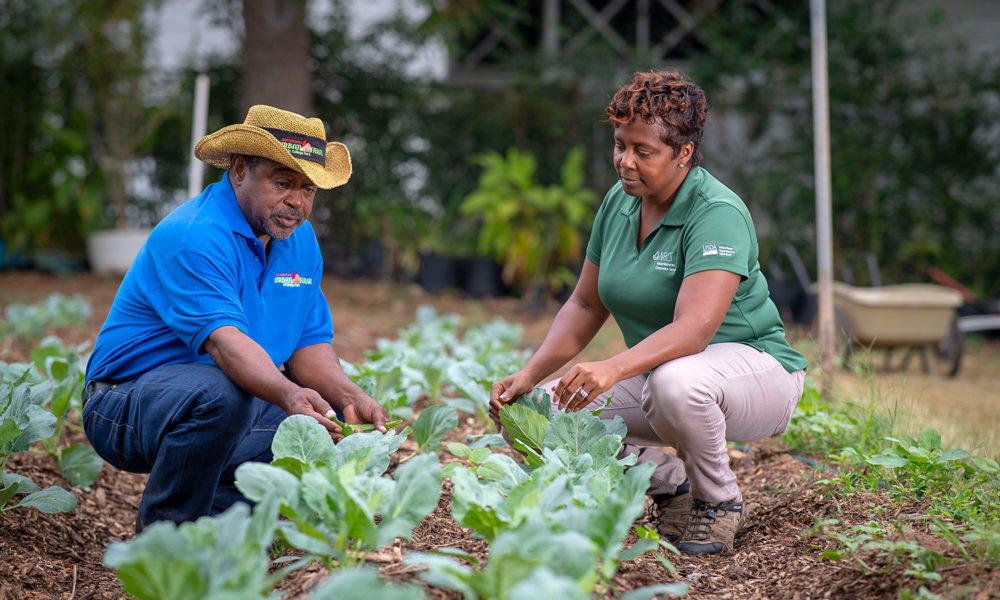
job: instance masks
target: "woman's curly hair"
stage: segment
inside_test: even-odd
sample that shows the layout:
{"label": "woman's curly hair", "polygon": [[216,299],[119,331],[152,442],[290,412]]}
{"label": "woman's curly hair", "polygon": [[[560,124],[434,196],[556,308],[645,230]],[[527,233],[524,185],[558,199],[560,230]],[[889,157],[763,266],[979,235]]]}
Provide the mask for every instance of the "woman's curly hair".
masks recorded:
{"label": "woman's curly hair", "polygon": [[672,71],[652,71],[638,72],[630,83],[618,90],[606,110],[606,116],[616,126],[632,123],[637,118],[650,124],[661,122],[661,140],[673,149],[676,155],[687,142],[694,142],[694,149],[690,163],[697,166],[701,161],[700,146],[708,113],[708,104],[703,90],[683,74]]}

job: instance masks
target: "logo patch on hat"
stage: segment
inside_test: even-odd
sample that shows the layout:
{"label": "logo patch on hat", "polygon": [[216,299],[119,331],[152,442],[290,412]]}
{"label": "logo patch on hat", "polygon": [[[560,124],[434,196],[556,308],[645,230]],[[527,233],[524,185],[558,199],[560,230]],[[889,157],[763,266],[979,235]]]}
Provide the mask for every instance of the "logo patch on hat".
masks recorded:
{"label": "logo patch on hat", "polygon": [[262,127],[265,130],[272,134],[291,155],[298,159],[310,160],[325,167],[325,151],[326,141],[321,139],[303,134],[292,132],[274,128]]}

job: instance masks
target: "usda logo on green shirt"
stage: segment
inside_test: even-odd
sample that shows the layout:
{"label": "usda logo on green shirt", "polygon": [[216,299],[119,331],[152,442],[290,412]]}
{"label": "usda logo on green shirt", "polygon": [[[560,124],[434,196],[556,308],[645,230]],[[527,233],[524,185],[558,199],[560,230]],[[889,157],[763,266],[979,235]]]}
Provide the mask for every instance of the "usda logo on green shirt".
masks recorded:
{"label": "usda logo on green shirt", "polygon": [[725,257],[730,257],[735,255],[735,249],[732,247],[723,245],[705,244],[702,248],[702,256],[718,255]]}

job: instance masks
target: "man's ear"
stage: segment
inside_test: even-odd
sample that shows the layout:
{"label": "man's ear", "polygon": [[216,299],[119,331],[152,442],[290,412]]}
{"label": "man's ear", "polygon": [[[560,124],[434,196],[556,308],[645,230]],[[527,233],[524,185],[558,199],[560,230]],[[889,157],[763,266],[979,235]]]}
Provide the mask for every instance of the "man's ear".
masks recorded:
{"label": "man's ear", "polygon": [[239,155],[234,155],[231,160],[230,172],[233,178],[234,183],[240,183],[245,177],[249,166],[243,156]]}

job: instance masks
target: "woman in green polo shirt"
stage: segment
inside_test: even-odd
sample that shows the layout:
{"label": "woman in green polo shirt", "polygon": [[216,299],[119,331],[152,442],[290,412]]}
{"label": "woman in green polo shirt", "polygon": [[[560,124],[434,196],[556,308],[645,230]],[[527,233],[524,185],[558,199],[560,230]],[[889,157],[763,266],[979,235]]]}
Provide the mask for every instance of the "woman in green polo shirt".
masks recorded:
{"label": "woman in green polo shirt", "polygon": [[[541,346],[520,371],[493,384],[490,409],[495,421],[500,407],[532,389],[579,353],[591,340],[611,314],[620,328],[629,349],[604,361],[577,363],[557,382],[546,383],[560,409],[598,408],[611,398],[601,417],[621,416],[628,427],[625,449],[657,464],[650,487],[658,530],[687,554],[708,554],[729,551],[747,513],[728,457],[726,441],[751,442],[783,432],[801,395],[807,361],[788,344],[777,308],[769,298],[767,284],[759,267],[756,234],[749,212],[740,198],[701,167],[700,146],[708,110],[703,90],[678,72],[642,72],[616,93],[605,113],[614,127],[613,163],[620,179],[606,195],[596,217],[582,272],[573,294],[557,314]],[[674,447],[676,457],[650,447]]]}

